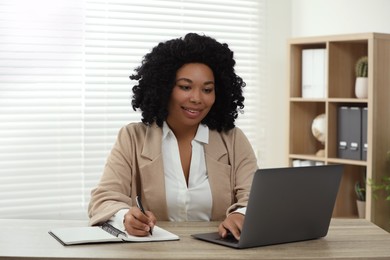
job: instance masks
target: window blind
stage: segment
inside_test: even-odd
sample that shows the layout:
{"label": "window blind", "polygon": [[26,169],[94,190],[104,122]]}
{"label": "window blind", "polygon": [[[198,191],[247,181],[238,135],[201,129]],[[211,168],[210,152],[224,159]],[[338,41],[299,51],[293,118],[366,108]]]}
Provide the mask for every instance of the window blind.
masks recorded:
{"label": "window blind", "polygon": [[256,121],[259,85],[261,79],[260,62],[264,5],[262,1],[254,0],[202,0],[194,1],[172,0],[146,0],[142,1],[124,0],[41,0],[32,2],[28,0],[0,1],[0,217],[27,218],[85,218],[91,190],[99,181],[107,156],[113,145],[120,127],[132,121],[140,121],[140,113],[131,109],[131,89],[134,83],[128,77],[140,63],[144,55],[160,42],[182,36],[189,32],[203,33],[228,44],[235,53],[237,63],[236,72],[246,81],[244,114],[240,114],[237,124],[247,135],[254,147],[258,140]]}
{"label": "window blind", "polygon": [[26,1],[0,1],[0,214],[1,218],[14,217],[39,218],[44,216],[48,218],[71,217],[81,213],[80,200],[82,193],[82,102],[81,98],[83,78],[83,12],[79,1]]}

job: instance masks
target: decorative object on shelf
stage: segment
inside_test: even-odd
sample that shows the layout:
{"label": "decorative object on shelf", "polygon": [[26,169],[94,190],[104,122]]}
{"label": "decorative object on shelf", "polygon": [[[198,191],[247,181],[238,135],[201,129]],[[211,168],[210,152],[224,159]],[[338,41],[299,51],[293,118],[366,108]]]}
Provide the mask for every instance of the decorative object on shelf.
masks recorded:
{"label": "decorative object on shelf", "polygon": [[357,98],[367,98],[368,96],[368,57],[366,56],[362,56],[364,57],[359,58],[355,66],[356,77],[355,88],[355,94]]}
{"label": "decorative object on shelf", "polygon": [[356,182],[355,185],[355,192],[357,197],[357,201],[356,199],[358,214],[359,218],[365,218],[366,199],[365,188],[360,182]]}
{"label": "decorative object on shelf", "polygon": [[[323,144],[325,143],[326,131],[326,121],[325,114],[321,114],[317,116],[316,116],[313,121],[311,126],[311,130],[313,135],[317,140]],[[323,157],[324,155],[324,149],[319,149],[321,150],[317,151],[316,156],[320,156]]]}

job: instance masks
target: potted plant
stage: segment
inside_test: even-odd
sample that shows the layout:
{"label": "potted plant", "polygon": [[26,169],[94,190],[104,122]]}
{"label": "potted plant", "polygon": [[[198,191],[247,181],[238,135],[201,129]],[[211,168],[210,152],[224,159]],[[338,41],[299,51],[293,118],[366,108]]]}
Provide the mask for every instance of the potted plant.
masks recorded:
{"label": "potted plant", "polygon": [[368,58],[367,56],[363,56],[358,59],[355,66],[356,79],[355,84],[355,94],[357,98],[367,98],[368,96]]}

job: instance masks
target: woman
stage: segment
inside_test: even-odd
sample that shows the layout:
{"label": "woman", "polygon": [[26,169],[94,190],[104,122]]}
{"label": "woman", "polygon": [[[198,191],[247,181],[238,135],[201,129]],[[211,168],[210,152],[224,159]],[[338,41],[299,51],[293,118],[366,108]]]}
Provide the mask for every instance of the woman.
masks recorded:
{"label": "woman", "polygon": [[[139,82],[133,88],[132,107],[142,111],[142,123],[131,123],[120,130],[117,140],[108,158],[100,183],[92,192],[89,208],[90,224],[96,225],[112,219],[122,222],[127,233],[138,236],[146,236],[151,232],[157,220],[184,221],[222,221],[218,228],[221,236],[226,237],[229,231],[239,240],[253,175],[257,167],[257,161],[251,146],[244,134],[234,123],[239,111],[244,108],[242,90],[245,85],[242,79],[235,74],[233,53],[226,44],[222,44],[207,36],[190,33],[184,37],[160,43],[149,53],[145,55],[142,64],[130,78]],[[137,195],[142,198],[145,214],[138,208],[135,199]]]}

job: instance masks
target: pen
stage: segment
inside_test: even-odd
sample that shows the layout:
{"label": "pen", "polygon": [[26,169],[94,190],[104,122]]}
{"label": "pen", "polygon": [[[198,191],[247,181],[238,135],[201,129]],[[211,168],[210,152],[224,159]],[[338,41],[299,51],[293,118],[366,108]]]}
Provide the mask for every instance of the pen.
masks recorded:
{"label": "pen", "polygon": [[[138,207],[141,211],[142,213],[146,215],[145,211],[142,205],[141,200],[139,196],[136,196],[136,202]],[[152,230],[150,227],[149,232],[151,236],[152,234]]]}

